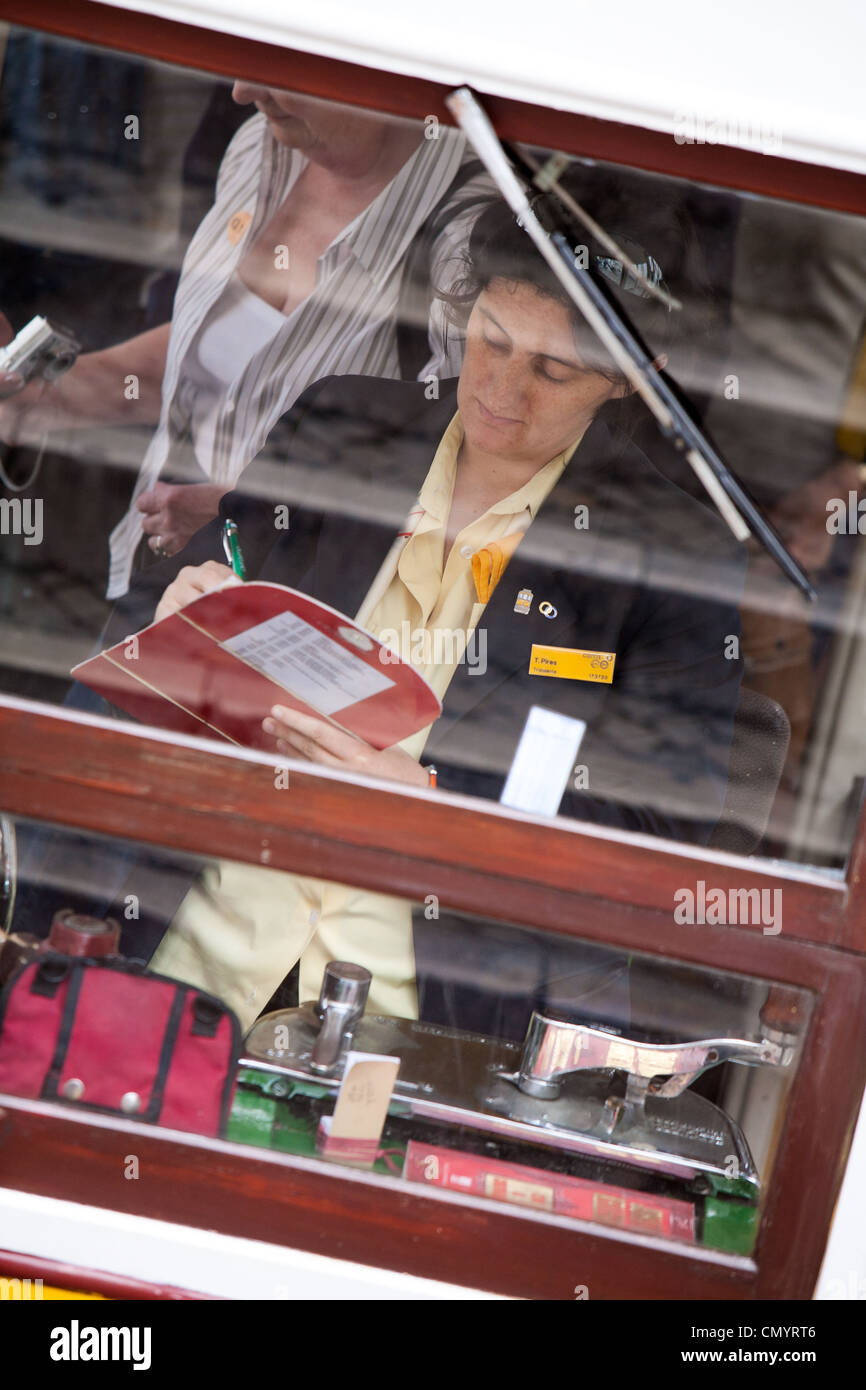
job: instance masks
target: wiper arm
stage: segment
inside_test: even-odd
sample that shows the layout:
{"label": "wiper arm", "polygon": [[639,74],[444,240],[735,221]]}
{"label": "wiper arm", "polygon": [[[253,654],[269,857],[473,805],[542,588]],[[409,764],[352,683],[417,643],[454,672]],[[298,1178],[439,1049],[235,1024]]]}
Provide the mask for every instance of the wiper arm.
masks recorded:
{"label": "wiper arm", "polygon": [[817,597],[808,576],[671,390],[622,316],[575,257],[563,232],[547,233],[532,209],[530,202],[486,114],[470,89],[465,87],[450,93],[445,102],[515,214],[556,276],[618,366],[651,411],[664,435],[682,452],[735,538],[744,542],[753,533],[782,570],[811,602]]}
{"label": "wiper arm", "polygon": [[513,165],[519,169],[527,182],[541,192],[552,192],[558,201],[614,258],[618,260],[641,286],[646,297],[655,299],[669,309],[681,310],[682,305],[665,287],[650,280],[641,268],[632,261],[628,254],[610,235],[571,195],[559,181],[560,176],[572,161],[569,156],[554,152],[542,166],[525,150],[518,151],[510,142],[499,141]]}

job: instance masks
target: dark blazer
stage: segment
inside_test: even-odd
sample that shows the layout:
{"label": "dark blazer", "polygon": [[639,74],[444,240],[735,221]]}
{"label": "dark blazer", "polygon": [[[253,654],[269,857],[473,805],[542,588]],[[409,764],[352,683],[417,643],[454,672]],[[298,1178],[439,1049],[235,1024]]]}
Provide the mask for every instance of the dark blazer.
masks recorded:
{"label": "dark blazer", "polygon": [[[746,557],[715,512],[670,483],[617,427],[615,414],[606,407],[592,425],[513,556],[481,619],[487,642],[487,670],[477,673],[468,662],[457,667],[423,757],[437,765],[443,788],[498,798],[530,708],[535,703],[588,722],[578,760],[584,771],[561,799],[560,814],[688,840],[706,840],[723,802],[732,725],[740,679],[738,603]],[[269,442],[268,459],[253,462],[220,510],[237,520],[250,576],[288,584],[354,616],[425,479],[437,445],[456,407],[456,381],[442,383],[438,400],[427,400],[424,384],[337,376],[317,383],[302,395]],[[218,522],[201,531],[180,556],[145,573],[119,622],[124,634],[148,619],[155,597],[181,565],[222,557]],[[616,652],[613,682],[605,684],[529,675],[531,644]],[[526,588],[535,596],[528,615],[513,611],[518,590]],[[275,529],[275,505],[289,505],[289,530]],[[315,477],[319,501],[314,507],[298,489]],[[557,613],[545,618],[539,606],[545,600]]]}

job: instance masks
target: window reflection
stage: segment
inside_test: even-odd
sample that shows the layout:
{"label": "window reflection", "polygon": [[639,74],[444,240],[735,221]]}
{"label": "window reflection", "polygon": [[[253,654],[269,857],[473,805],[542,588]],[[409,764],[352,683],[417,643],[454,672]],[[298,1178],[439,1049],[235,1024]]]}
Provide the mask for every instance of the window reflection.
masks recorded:
{"label": "window reflection", "polygon": [[[414,903],[344,885],[271,872],[281,930],[263,961],[258,933],[270,923],[245,916],[244,886],[259,869],[232,862],[196,861],[155,850],[107,921],[84,917],[95,853],[110,848],[119,859],[135,846],[56,829],[70,850],[52,884],[51,917],[34,936],[15,929],[0,949],[0,984],[14,1029],[0,1023],[0,1092],[32,1096],[42,1081],[37,1059],[55,1055],[46,1032],[60,1024],[53,993],[73,976],[63,1013],[78,1068],[71,1080],[64,1063],[42,1096],[79,1110],[95,1103],[98,1110],[331,1162],[355,1164],[394,1178],[744,1255],[752,1250],[809,1013],[806,992],[739,974],[709,970],[508,923],[458,914],[433,892]],[[144,1074],[138,1030],[117,1027],[115,1000],[136,989],[144,1027],[153,1025],[146,1003],[149,975],[141,972],[154,908],[196,872],[201,882],[233,890],[237,917],[230,937],[215,933],[210,958],[161,947],[156,956],[156,990],[179,981],[201,1038],[210,1038],[226,1004],[242,1024],[244,1042],[229,1058],[236,1085],[218,1130],[208,1098],[224,1089],[222,1070],[199,1075],[195,1105],[184,1104],[176,1087],[166,1116],[153,1096],[136,1111],[123,1076]],[[389,1077],[373,1133],[331,1128],[354,1067],[382,1064]],[[71,1002],[81,990],[104,1007],[90,1013],[87,1054],[77,1047]],[[18,906],[30,900],[33,886],[23,873],[17,884]],[[219,969],[218,953],[230,939],[232,954]],[[508,912],[494,892],[491,910]]]}
{"label": "window reflection", "polygon": [[[249,709],[259,745],[422,788],[433,763],[440,787],[488,797],[534,815],[565,815],[698,844],[841,867],[859,807],[864,763],[856,700],[860,620],[859,518],[864,300],[861,220],[580,160],[566,174],[567,187],[634,256],[654,265],[684,307],[674,314],[649,301],[588,241],[587,256],[699,419],[816,581],[820,602],[809,610],[759,555],[734,545],[698,485],[545,276],[543,265],[501,208],[472,152],[454,129],[203,75],[12,29],[5,44],[0,132],[0,303],[13,335],[38,313],[68,328],[83,346],[75,366],[54,383],[1,384],[3,688],[11,692],[105,710],[92,689],[68,683],[72,665],[151,623],[159,603],[187,601],[226,575],[220,525],[235,521],[250,577],[297,588],[354,620],[425,677],[443,712],[384,750],[366,728],[362,749],[340,738],[331,714],[314,706],[315,725]],[[116,697],[114,709],[160,723],[158,709]],[[174,589],[183,566],[200,576]]]}

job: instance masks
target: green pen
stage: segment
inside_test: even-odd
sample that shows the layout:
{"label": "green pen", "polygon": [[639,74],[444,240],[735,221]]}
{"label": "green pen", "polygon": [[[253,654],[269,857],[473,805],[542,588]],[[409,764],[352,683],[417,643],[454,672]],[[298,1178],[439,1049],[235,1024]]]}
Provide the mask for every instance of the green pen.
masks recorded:
{"label": "green pen", "polygon": [[232,519],[226,519],[224,526],[223,543],[226,556],[236,576],[244,582],[247,578],[245,565],[238,537],[238,527]]}

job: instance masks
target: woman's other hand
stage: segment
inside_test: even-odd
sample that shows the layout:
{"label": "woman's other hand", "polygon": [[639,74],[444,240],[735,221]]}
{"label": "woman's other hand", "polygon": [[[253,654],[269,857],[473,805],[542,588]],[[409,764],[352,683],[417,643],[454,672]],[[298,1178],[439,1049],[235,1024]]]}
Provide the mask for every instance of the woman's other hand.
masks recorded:
{"label": "woman's other hand", "polygon": [[[21,378],[9,373],[0,373],[0,440],[8,444],[37,445],[48,432],[112,424],[155,424],[159,417],[162,384],[170,327],[166,323],[106,350],[81,354],[70,369],[50,384],[38,376],[21,387]],[[0,312],[0,346],[6,346],[14,336],[9,320]],[[133,394],[128,390],[133,378],[137,387]]]}
{"label": "woman's other hand", "polygon": [[279,750],[287,756],[301,757],[323,766],[401,782],[420,787],[429,786],[428,773],[408,753],[397,747],[380,751],[358,738],[319,718],[276,705],[263,721],[263,729],[275,737]]}
{"label": "woman's other hand", "polygon": [[[23,429],[24,418],[40,401],[46,390],[46,382],[41,378],[36,378],[24,384],[23,378],[16,373],[0,371],[0,441],[10,446],[30,442],[29,432]],[[0,347],[5,347],[14,339],[14,333],[10,323],[4,314],[0,313]],[[44,420],[39,422],[38,432],[43,432],[47,424]]]}
{"label": "woman's other hand", "polygon": [[156,610],[155,619],[157,621],[177,612],[199,597],[214,590],[233,583],[238,584],[242,582],[228,566],[215,561],[208,561],[200,566],[187,566],[180,571],[177,577],[166,589]]}
{"label": "woman's other hand", "polygon": [[152,489],[141,494],[136,503],[137,509],[145,515],[142,524],[150,549],[159,554],[170,555],[178,553],[195,533],[218,514],[220,500],[226,491],[225,486],[209,484],[171,484],[157,482]]}
{"label": "woman's other hand", "polygon": [[[0,401],[18,392],[23,384],[23,378],[12,372],[0,371]],[[0,347],[5,348],[11,343],[15,336],[9,319],[0,311]]]}

